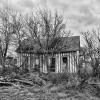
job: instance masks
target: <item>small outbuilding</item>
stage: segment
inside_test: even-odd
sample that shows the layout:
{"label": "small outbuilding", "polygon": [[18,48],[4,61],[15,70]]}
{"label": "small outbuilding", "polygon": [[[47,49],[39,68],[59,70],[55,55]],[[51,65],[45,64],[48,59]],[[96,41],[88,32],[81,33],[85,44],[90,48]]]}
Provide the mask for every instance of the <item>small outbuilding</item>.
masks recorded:
{"label": "small outbuilding", "polygon": [[[48,58],[49,68],[50,72],[61,73],[65,72],[72,73],[76,73],[77,71],[77,66],[79,58],[80,42],[80,37],[78,36],[72,36],[70,37],[61,37],[60,40],[59,44],[57,45],[58,47],[58,51],[55,50],[53,53],[53,57],[52,58],[52,53],[53,52],[49,51],[48,56],[49,60]],[[44,58],[44,52],[41,51],[43,50],[41,50],[37,52],[38,45],[34,44],[31,45],[28,39],[26,39],[21,42],[21,46],[18,47],[16,51],[17,52],[19,56],[21,61],[20,64],[21,65],[24,61],[26,65],[27,63],[29,67],[29,69],[32,69],[37,67],[39,70],[40,71],[44,73],[48,73],[48,69],[46,65],[46,62]]]}

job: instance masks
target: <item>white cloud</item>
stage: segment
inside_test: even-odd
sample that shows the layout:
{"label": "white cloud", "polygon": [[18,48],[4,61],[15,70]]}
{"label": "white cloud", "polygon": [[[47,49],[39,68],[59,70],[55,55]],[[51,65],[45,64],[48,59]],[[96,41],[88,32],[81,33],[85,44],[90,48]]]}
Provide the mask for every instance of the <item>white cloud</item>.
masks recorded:
{"label": "white cloud", "polygon": [[57,10],[62,12],[66,19],[66,21],[68,17],[70,21],[71,22],[68,22],[70,30],[72,28],[74,30],[79,30],[84,27],[92,26],[100,24],[99,21],[100,23],[100,0],[0,0],[0,6],[2,6],[6,7],[8,5],[14,9],[18,10],[19,11],[25,12],[31,10],[33,9],[31,8],[35,8],[37,7],[38,9],[38,5],[40,7],[44,7],[44,8],[48,7],[52,10],[56,9]]}

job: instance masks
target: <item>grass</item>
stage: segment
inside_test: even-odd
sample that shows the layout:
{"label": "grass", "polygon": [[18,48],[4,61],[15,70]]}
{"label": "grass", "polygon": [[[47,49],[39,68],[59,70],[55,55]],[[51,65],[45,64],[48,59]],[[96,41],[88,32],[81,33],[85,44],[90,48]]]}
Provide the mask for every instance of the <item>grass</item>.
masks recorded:
{"label": "grass", "polygon": [[[19,87],[15,87],[14,86],[10,87],[0,87],[0,100],[100,100],[95,97],[93,97],[89,95],[82,93],[81,93],[77,91],[72,89],[68,90],[67,89],[63,91],[57,92],[59,91],[51,92],[50,90],[46,91],[42,91],[43,89],[43,87],[25,87],[21,88],[19,85]],[[55,88],[57,89],[56,85],[55,87],[51,87],[55,89]]]}
{"label": "grass", "polygon": [[[69,81],[71,81],[71,83],[66,82],[65,79],[67,79],[66,75],[65,74],[61,75],[59,73],[59,78],[58,76],[58,75],[52,75],[56,77],[51,77],[51,76],[47,77],[48,80],[49,78],[50,77],[51,82],[49,81],[47,81],[45,85],[40,85],[28,86],[21,84],[17,83],[17,84],[13,86],[8,86],[10,87],[6,86],[6,87],[4,86],[0,87],[0,100],[100,100],[100,99],[98,99],[95,95],[93,98],[93,94],[92,96],[91,91],[95,92],[93,88],[91,87],[93,86],[83,85],[85,86],[83,92],[80,92],[78,89],[78,88],[70,86],[69,84],[74,83],[77,81],[72,82],[73,78]],[[33,74],[29,75],[24,74],[26,75],[25,76],[21,76],[17,78],[20,79],[24,80],[26,79],[28,81],[32,81],[34,83],[33,81],[40,82],[38,81],[42,82],[44,81],[40,79],[42,78],[39,78],[35,73],[35,77]],[[59,84],[52,84],[52,80],[53,81],[57,80],[59,79]],[[64,81],[63,80],[61,81],[60,79],[64,79]],[[34,79],[39,79],[37,80]],[[65,81],[65,84],[64,82]],[[88,88],[90,89],[87,89]]]}

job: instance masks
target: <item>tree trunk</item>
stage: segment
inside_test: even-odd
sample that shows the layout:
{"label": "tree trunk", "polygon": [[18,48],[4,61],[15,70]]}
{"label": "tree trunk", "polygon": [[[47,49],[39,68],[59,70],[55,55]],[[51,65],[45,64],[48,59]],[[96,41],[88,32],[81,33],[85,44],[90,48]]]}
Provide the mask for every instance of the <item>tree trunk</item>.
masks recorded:
{"label": "tree trunk", "polygon": [[2,58],[2,63],[3,69],[2,69],[4,72],[5,68],[5,58]]}

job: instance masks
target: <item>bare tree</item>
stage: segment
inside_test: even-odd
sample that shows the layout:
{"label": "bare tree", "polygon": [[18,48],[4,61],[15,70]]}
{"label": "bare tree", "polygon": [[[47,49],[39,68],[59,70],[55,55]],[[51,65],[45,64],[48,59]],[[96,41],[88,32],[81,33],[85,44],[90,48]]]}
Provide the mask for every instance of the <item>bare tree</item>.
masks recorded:
{"label": "bare tree", "polygon": [[4,68],[5,66],[5,61],[9,47],[9,46],[11,42],[12,34],[13,32],[12,27],[11,16],[9,16],[9,12],[6,10],[1,10],[0,13],[0,18],[1,22],[0,27],[0,36],[1,34],[0,39],[0,48],[1,58],[1,62],[0,63],[1,63]]}
{"label": "bare tree", "polygon": [[96,43],[97,47],[97,51],[96,49],[98,56],[99,59],[100,57],[100,28],[97,28],[97,30],[93,30],[93,32],[94,36],[92,37],[96,37],[95,40],[97,40]]}
{"label": "bare tree", "polygon": [[94,71],[94,75],[99,75],[97,74],[99,70],[98,71],[100,61],[99,63],[99,56],[98,56],[100,52],[99,53],[100,49],[99,50],[100,46],[98,45],[100,45],[99,38],[99,32],[96,30],[92,29],[92,31],[81,32],[81,36],[82,35],[85,42],[85,44],[83,48],[83,53],[84,59],[85,61],[89,60],[91,61],[88,61],[91,65],[92,66]]}
{"label": "bare tree", "polygon": [[1,9],[0,12],[0,21],[1,19],[0,28],[0,50],[1,56],[0,54],[1,58],[0,56],[1,60],[0,63],[5,69],[5,62],[7,55],[9,51],[9,48],[12,47],[17,44],[18,45],[20,45],[20,42],[23,36],[23,32],[22,29],[23,27],[21,19],[22,18],[21,15],[14,11],[10,9]]}
{"label": "bare tree", "polygon": [[92,61],[92,58],[95,58],[97,49],[97,42],[96,44],[97,40],[96,42],[96,36],[94,35],[94,31],[93,30],[91,31],[81,32],[81,34],[84,40],[84,45],[83,50],[84,54],[83,52],[84,55],[83,55],[86,59],[87,57],[90,58]]}
{"label": "bare tree", "polygon": [[[26,20],[27,27],[29,32],[29,37],[31,41],[31,43],[34,43],[32,44],[37,43],[38,45],[38,46],[37,52],[41,51],[44,54],[45,58],[46,64],[48,67],[48,56],[50,52],[52,54],[52,58],[53,56],[55,51],[58,52],[59,52],[62,47],[61,48],[61,44],[59,48],[59,42],[62,42],[60,41],[62,36],[63,36],[65,33],[67,38],[71,32],[66,32],[65,27],[66,29],[66,24],[65,24],[63,16],[59,15],[58,14],[57,12],[52,16],[51,12],[46,10],[40,10],[36,16],[33,16],[33,15],[29,17],[28,16],[28,20]],[[49,72],[49,67],[48,68],[47,66],[48,70]]]}

